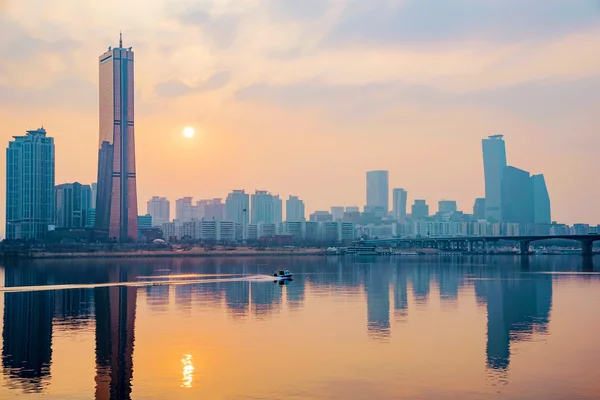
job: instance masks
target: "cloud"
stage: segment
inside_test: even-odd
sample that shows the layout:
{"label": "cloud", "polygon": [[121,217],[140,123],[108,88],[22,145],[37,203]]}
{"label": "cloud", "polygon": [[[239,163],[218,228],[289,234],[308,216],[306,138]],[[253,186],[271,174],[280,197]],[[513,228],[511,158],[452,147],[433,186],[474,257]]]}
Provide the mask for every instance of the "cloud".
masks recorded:
{"label": "cloud", "polygon": [[541,124],[549,125],[562,122],[574,124],[590,118],[598,120],[595,116],[595,105],[600,102],[600,75],[575,81],[563,82],[528,82],[508,86],[477,91],[459,92],[444,90],[421,84],[409,84],[397,81],[373,84],[353,85],[335,85],[314,81],[308,81],[285,85],[274,85],[266,83],[253,84],[238,90],[235,95],[235,99],[240,102],[254,102],[292,109],[312,109],[335,118],[358,119],[371,118],[375,115],[399,108],[406,108],[435,111],[457,108],[489,109],[512,115]]}
{"label": "cloud", "polygon": [[329,0],[303,0],[299,1],[271,0],[268,3],[268,7],[274,18],[282,18],[294,20],[302,20],[316,18],[322,15],[329,7]]}
{"label": "cloud", "polygon": [[175,19],[185,26],[197,27],[201,33],[214,46],[219,49],[224,49],[228,48],[234,43],[237,36],[238,25],[240,22],[240,16],[232,12],[211,13],[211,11],[198,5],[196,7],[181,10],[174,15]]}
{"label": "cloud", "polygon": [[81,46],[81,43],[68,38],[44,38],[35,36],[28,33],[24,27],[8,19],[2,20],[2,31],[3,39],[0,43],[0,52],[5,55],[10,55],[10,57],[3,57],[4,61],[9,60],[13,63],[23,62],[32,56],[36,57],[47,54],[54,54],[59,52],[64,55],[68,54]]}
{"label": "cloud", "polygon": [[192,93],[199,93],[213,91],[220,89],[229,83],[231,76],[230,72],[226,71],[221,71],[212,75],[207,79],[198,85],[189,85],[184,83],[177,79],[170,79],[166,81],[158,83],[155,87],[155,90],[158,95],[162,97],[177,97],[186,95]]}
{"label": "cloud", "polygon": [[93,83],[82,78],[74,74],[63,73],[53,77],[51,84],[36,86],[27,86],[0,84],[0,104],[6,108],[17,108],[28,109],[35,108],[50,109],[61,108],[79,110],[87,110],[97,108],[97,88]]}
{"label": "cloud", "polygon": [[358,42],[387,44],[410,43],[427,41],[446,42],[465,39],[490,41],[529,40],[561,35],[586,26],[597,25],[599,20],[598,6],[596,0],[555,0],[533,1],[511,0],[494,1],[472,0],[403,0],[376,0],[372,1],[349,1],[346,7],[324,42],[327,46],[335,46]]}

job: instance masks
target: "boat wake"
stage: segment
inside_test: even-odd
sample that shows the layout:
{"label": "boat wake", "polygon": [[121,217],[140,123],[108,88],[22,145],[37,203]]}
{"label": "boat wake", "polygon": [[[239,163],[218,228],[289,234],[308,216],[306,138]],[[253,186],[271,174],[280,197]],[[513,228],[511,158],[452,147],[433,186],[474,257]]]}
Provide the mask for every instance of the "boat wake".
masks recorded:
{"label": "boat wake", "polygon": [[[25,292],[42,291],[59,290],[82,289],[88,289],[110,287],[137,287],[179,285],[204,284],[209,283],[244,282],[273,282],[273,277],[266,275],[251,275],[227,278],[199,279],[184,279],[178,278],[172,279],[170,276],[166,275],[162,277],[155,277],[151,280],[143,280],[128,282],[94,283],[90,284],[73,284],[51,285],[1,287],[0,288],[0,293]],[[162,278],[165,280],[158,280]]]}

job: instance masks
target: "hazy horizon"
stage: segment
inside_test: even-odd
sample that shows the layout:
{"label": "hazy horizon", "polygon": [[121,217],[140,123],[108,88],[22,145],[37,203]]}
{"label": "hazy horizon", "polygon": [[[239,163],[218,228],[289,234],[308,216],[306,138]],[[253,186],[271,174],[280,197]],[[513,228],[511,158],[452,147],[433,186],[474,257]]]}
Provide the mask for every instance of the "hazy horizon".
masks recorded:
{"label": "hazy horizon", "polygon": [[[365,171],[381,169],[389,171],[389,186],[408,190],[408,209],[415,198],[425,198],[434,213],[439,199],[457,200],[459,209],[471,213],[474,199],[485,196],[481,139],[496,133],[505,135],[508,164],[545,176],[552,204],[552,219],[563,223],[600,223],[593,199],[600,197],[595,158],[600,141],[597,133],[600,117],[594,110],[600,99],[600,8],[595,0],[529,2],[458,0],[441,4],[432,0],[402,1],[303,0],[301,4],[274,0],[206,1],[144,1],[88,3],[65,0],[52,2],[0,0],[0,50],[0,99],[1,137],[5,149],[10,139],[43,125],[56,144],[56,184],[71,182],[92,183],[97,179],[98,119],[98,56],[118,43],[119,31],[123,31],[123,44],[135,50],[136,108],[136,153],[139,214],[145,214],[147,200],[155,195],[170,198],[172,211],[177,197],[225,198],[232,189],[267,190],[286,199],[290,193],[305,201],[307,213],[336,206],[365,206]],[[197,132],[193,139],[182,136],[184,126],[193,126]],[[5,179],[1,179],[1,202],[5,202]],[[6,171],[5,151],[0,165],[4,176]]]}

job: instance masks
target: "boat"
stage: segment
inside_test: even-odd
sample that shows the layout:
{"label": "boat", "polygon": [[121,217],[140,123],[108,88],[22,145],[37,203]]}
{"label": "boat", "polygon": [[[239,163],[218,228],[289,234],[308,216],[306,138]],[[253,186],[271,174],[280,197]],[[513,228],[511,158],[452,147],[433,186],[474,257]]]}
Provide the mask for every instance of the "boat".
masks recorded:
{"label": "boat", "polygon": [[278,272],[274,273],[274,277],[281,279],[291,279],[292,277],[292,273],[288,270],[279,270]]}

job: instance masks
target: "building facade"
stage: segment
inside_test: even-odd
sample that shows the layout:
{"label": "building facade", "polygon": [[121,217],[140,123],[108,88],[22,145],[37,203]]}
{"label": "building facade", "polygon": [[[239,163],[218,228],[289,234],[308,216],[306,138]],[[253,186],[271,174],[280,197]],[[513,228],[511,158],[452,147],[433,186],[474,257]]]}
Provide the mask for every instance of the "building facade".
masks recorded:
{"label": "building facade", "polygon": [[88,226],[88,215],[91,209],[91,189],[90,185],[83,185],[77,182],[72,183],[62,184],[55,187],[55,224],[57,228],[83,228]]}
{"label": "building facade", "polygon": [[482,220],[486,218],[486,205],[485,207],[486,199],[484,198],[476,198],[473,207],[473,217],[477,220]]}
{"label": "building facade", "polygon": [[48,226],[54,223],[55,215],[54,189],[55,179],[55,150],[53,138],[47,136],[44,128],[27,131],[25,136],[14,136],[14,140],[9,142],[6,155],[6,238],[10,240],[19,239],[43,239],[47,234]]}
{"label": "building facade", "polygon": [[153,196],[147,203],[147,214],[152,215],[152,223],[154,227],[162,227],[163,224],[170,222],[170,202],[166,197]]}
{"label": "building facade", "polygon": [[342,221],[345,210],[346,209],[342,206],[334,206],[332,207],[331,208],[331,214],[333,218],[334,221]]}
{"label": "building facade", "polygon": [[522,227],[533,222],[534,216],[532,182],[530,178],[530,173],[515,167],[508,166],[504,169],[502,181],[502,192],[501,210],[502,222],[519,223]]}
{"label": "building facade", "polygon": [[394,219],[402,223],[406,221],[407,197],[407,191],[402,188],[394,188],[393,191],[393,202],[392,206]]}
{"label": "building facade", "polygon": [[443,214],[454,213],[458,211],[457,209],[457,205],[456,201],[452,200],[440,200],[438,203],[438,212]]}
{"label": "building facade", "polygon": [[551,217],[551,204],[549,195],[544,176],[542,173],[531,177],[533,200],[533,210],[534,214],[533,218],[533,222],[537,224],[550,224],[552,220]]}
{"label": "building facade", "polygon": [[193,197],[184,197],[176,200],[176,219],[181,222],[187,222],[199,218],[199,211],[198,207],[192,204]]}
{"label": "building facade", "polygon": [[382,170],[376,170],[366,172],[366,206],[371,209],[375,209],[378,208],[384,210],[386,214],[389,210],[389,194],[388,171]]}
{"label": "building facade", "polygon": [[305,215],[305,206],[303,201],[299,197],[290,195],[286,202],[286,221],[293,222],[298,222],[306,220]]}
{"label": "building facade", "polygon": [[429,207],[426,202],[426,200],[420,199],[416,199],[413,204],[411,208],[412,219],[415,220],[423,219],[428,217],[429,215]]}
{"label": "building facade", "polygon": [[257,191],[251,197],[251,220],[253,224],[257,224],[261,222],[270,223],[277,223],[282,222],[282,202],[278,195],[273,195],[265,191]]}
{"label": "building facade", "polygon": [[225,203],[225,219],[231,221],[238,223],[247,224],[249,221],[249,195],[243,190],[233,190],[227,197]]}
{"label": "building facade", "polygon": [[99,57],[99,110],[100,130],[95,226],[98,230],[106,232],[109,238],[121,242],[137,240],[138,234],[138,221],[135,155],[134,116],[134,54],[131,48],[124,48],[120,38],[119,47],[110,49]]}
{"label": "building facade", "polygon": [[498,222],[502,221],[501,208],[502,194],[502,180],[504,169],[507,165],[505,143],[503,139],[503,135],[494,135],[482,140],[482,147],[484,168],[485,184],[486,214],[486,218],[492,222]]}

